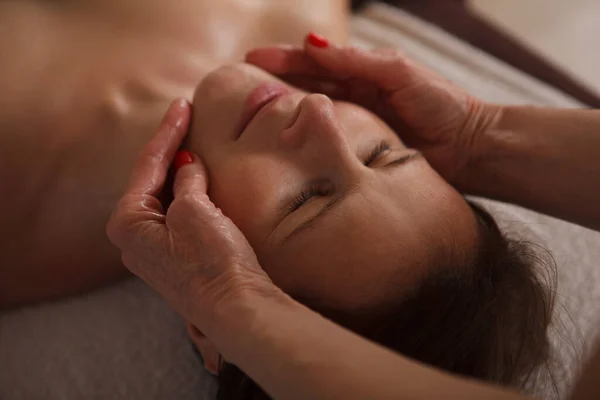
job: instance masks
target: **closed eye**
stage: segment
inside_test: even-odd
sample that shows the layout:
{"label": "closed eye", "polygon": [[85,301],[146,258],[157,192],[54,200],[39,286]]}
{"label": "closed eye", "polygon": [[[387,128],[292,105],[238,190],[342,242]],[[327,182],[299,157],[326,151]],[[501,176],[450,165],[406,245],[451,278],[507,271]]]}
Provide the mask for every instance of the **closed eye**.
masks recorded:
{"label": "closed eye", "polygon": [[364,164],[365,166],[369,166],[374,162],[383,154],[391,150],[391,145],[388,141],[384,140],[383,140],[374,148],[366,159],[365,158]]}
{"label": "closed eye", "polygon": [[302,190],[301,193],[294,198],[289,206],[289,209],[290,213],[295,211],[298,209],[317,193],[316,192],[312,187]]}
{"label": "closed eye", "polygon": [[[329,195],[330,189],[328,188],[324,188],[322,184],[316,183],[312,183],[300,192],[292,201],[289,206],[289,213],[293,212],[297,210],[310,200],[312,197],[319,196],[325,196]],[[369,166],[385,153],[391,150],[391,145],[387,140],[383,140],[371,151],[363,163],[365,166]]]}
{"label": "closed eye", "polygon": [[328,185],[322,182],[312,182],[309,186],[302,190],[300,194],[295,197],[292,201],[289,206],[289,211],[290,213],[295,211],[301,207],[310,200],[313,196],[327,196],[331,194],[331,185]]}

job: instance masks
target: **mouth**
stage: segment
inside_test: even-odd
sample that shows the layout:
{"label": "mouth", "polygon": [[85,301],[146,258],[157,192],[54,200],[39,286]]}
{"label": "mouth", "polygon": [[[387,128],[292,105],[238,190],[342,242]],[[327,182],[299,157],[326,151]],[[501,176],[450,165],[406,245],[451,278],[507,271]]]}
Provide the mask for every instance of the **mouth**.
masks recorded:
{"label": "mouth", "polygon": [[236,136],[236,140],[240,138],[254,118],[258,115],[258,113],[280,97],[287,94],[291,93],[292,89],[280,83],[269,82],[260,85],[249,94],[245,102],[241,115]]}

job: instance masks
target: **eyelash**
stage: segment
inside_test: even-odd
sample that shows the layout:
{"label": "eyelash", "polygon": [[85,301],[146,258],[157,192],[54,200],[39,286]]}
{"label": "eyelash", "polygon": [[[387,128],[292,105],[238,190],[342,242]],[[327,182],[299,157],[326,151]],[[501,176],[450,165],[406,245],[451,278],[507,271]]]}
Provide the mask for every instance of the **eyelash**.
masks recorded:
{"label": "eyelash", "polygon": [[298,209],[305,203],[313,197],[320,195],[322,196],[326,194],[318,184],[312,184],[311,186],[305,189],[297,196],[293,199],[290,205],[290,212],[296,211]]}
{"label": "eyelash", "polygon": [[387,151],[391,150],[391,144],[387,141],[384,140],[379,143],[372,151],[369,155],[364,162],[364,165],[368,166],[376,160],[383,153]]}
{"label": "eyelash", "polygon": [[[318,184],[312,184],[311,186],[305,189],[297,196],[293,199],[290,205],[290,212],[296,211],[298,209],[305,203],[313,197],[316,196],[325,196],[328,194],[326,190],[323,190],[322,186]],[[387,151],[391,150],[391,144],[387,141],[382,141],[374,148],[366,159],[363,164],[368,166],[376,160],[383,153]]]}

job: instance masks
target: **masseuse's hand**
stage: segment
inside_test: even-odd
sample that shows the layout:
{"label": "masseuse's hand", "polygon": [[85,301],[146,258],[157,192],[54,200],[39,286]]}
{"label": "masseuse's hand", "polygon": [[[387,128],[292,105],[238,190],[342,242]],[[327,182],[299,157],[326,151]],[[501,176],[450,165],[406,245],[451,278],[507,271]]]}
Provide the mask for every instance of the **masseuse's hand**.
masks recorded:
{"label": "masseuse's hand", "polygon": [[[206,322],[215,318],[216,308],[223,303],[244,302],[249,295],[277,290],[258,263],[254,251],[238,228],[216,208],[207,195],[207,173],[198,157],[188,152],[176,152],[187,132],[191,112],[189,104],[184,101],[177,101],[171,106],[158,131],[139,157],[128,188],[115,210],[107,226],[107,232],[110,239],[122,252],[122,259],[125,266],[165,297],[175,309],[202,330]],[[159,200],[163,187],[170,167],[175,159],[176,172],[173,188],[173,200],[166,210]]]}
{"label": "masseuse's hand", "polygon": [[448,81],[411,62],[395,49],[370,51],[351,47],[337,47],[318,35],[309,34],[303,47],[284,46],[256,49],[247,54],[246,61],[282,78],[308,91],[323,93],[333,98],[360,104],[378,115],[392,127],[407,145],[421,150],[432,166],[450,182],[455,183],[460,179],[475,153],[474,147],[478,137],[499,118],[499,108],[482,102],[471,96]]}

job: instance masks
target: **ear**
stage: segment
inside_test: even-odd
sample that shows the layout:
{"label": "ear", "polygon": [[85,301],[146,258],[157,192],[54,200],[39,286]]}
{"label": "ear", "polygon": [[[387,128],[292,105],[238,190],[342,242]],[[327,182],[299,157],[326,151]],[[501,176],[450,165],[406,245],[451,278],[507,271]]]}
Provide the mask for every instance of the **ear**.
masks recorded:
{"label": "ear", "polygon": [[219,371],[219,353],[217,349],[207,337],[202,334],[194,325],[186,321],[186,327],[190,338],[200,353],[203,359],[205,369],[213,375],[218,375]]}

